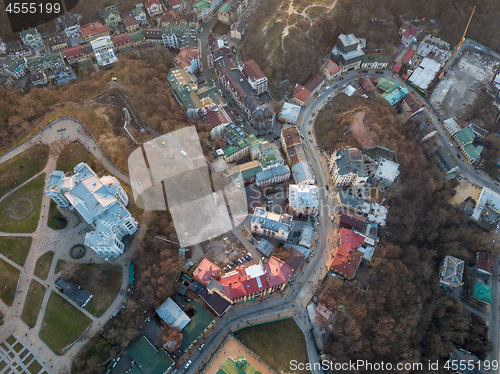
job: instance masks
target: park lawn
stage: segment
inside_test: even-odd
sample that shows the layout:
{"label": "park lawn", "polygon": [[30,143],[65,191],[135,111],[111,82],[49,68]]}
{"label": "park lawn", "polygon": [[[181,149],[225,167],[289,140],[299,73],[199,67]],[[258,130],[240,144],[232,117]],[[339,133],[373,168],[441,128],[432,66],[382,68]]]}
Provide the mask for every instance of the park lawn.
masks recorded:
{"label": "park lawn", "polygon": [[261,359],[271,367],[278,372],[295,373],[308,373],[308,371],[291,371],[290,364],[291,359],[304,363],[308,362],[307,348],[305,339],[301,330],[294,320],[291,318],[279,321],[246,328],[235,333],[235,336],[240,340],[251,350],[255,352]]}
{"label": "park lawn", "polygon": [[37,281],[33,280],[31,282],[21,316],[22,320],[31,328],[35,327],[38,317],[45,293],[46,289],[43,285]]}
{"label": "park lawn", "polygon": [[[55,203],[52,199],[50,202],[49,210],[49,214],[47,222],[47,225],[51,228],[55,230],[57,230],[65,228],[67,224],[67,220],[65,218],[58,209],[57,207],[57,203]],[[63,226],[58,226],[55,221],[54,218],[60,220],[65,223],[64,224]]]}
{"label": "park lawn", "polygon": [[77,164],[81,162],[85,162],[97,173],[103,169],[102,164],[95,159],[91,154],[87,152],[83,146],[80,143],[76,142],[69,145],[62,150],[58,157],[56,169],[64,171],[72,171]]}
{"label": "park lawn", "polygon": [[40,257],[37,261],[36,266],[34,272],[35,276],[43,280],[46,280],[49,273],[51,264],[54,256],[54,252],[52,251],[48,251]]}
{"label": "park lawn", "polygon": [[0,298],[10,307],[13,303],[20,274],[20,271],[11,265],[4,261],[5,260],[0,259]]}
{"label": "park lawn", "polygon": [[74,342],[88,327],[93,321],[55,292],[51,292],[45,311],[44,317],[40,331],[39,336],[49,347],[53,352],[59,355],[64,354],[63,349],[68,345]]}
{"label": "park lawn", "polygon": [[32,241],[32,237],[0,237],[0,253],[16,263],[23,267],[29,251]]}
{"label": "park lawn", "polygon": [[122,279],[122,268],[118,266],[109,264],[77,264],[72,276],[70,278],[71,281],[75,281],[83,288],[87,289],[92,293],[93,297],[86,306],[86,310],[95,316],[100,317],[110,306],[120,291]]}
{"label": "park lawn", "polygon": [[[40,214],[40,210],[45,180],[45,172],[24,186],[0,203],[0,231],[16,233],[31,233],[35,231],[37,227]],[[19,219],[13,219],[10,214],[9,210],[12,210],[13,213],[18,212],[17,207],[20,206],[26,208],[31,206],[24,200],[18,200],[21,198],[26,198],[32,201],[33,205],[32,211],[26,210],[26,217]]]}
{"label": "park lawn", "polygon": [[6,194],[9,190],[14,188],[44,169],[48,159],[48,146],[37,145],[16,156],[0,165],[0,197]]}
{"label": "park lawn", "polygon": [[85,346],[74,359],[72,365],[71,373],[77,373],[90,372],[91,368],[93,373],[106,373],[108,369],[106,364],[111,360],[111,345],[104,337],[97,333]]}

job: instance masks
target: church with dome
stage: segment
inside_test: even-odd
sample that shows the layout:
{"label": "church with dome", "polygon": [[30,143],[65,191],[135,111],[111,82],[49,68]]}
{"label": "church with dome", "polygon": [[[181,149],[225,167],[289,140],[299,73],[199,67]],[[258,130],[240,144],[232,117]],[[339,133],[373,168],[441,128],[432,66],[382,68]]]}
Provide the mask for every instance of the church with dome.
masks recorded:
{"label": "church with dome", "polygon": [[129,198],[117,179],[111,176],[99,177],[86,163],[82,162],[75,166],[73,175],[68,176],[63,172],[57,170],[51,173],[44,193],[57,203],[59,207],[75,210],[83,219],[94,230],[86,234],[84,244],[102,257],[117,257],[124,253],[126,240],[138,231],[138,223],[127,209]]}

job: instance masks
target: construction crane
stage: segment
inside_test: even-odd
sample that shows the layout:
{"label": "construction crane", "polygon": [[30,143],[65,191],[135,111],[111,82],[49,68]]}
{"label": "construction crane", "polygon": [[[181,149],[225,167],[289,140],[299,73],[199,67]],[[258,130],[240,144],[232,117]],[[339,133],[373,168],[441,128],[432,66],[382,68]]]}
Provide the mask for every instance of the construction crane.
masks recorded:
{"label": "construction crane", "polygon": [[446,68],[450,62],[453,58],[456,52],[460,49],[462,45],[465,40],[465,37],[469,27],[472,18],[475,10],[476,6],[474,6],[468,22],[462,37],[460,41],[447,61],[441,70],[439,75],[439,79],[441,79],[444,74]]}

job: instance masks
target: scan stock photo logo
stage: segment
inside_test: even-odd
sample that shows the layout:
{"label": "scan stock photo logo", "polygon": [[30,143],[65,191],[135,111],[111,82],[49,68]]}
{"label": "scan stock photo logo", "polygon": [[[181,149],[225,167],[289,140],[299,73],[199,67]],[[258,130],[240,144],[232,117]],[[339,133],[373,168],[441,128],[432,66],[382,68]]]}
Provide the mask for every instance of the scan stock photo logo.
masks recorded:
{"label": "scan stock photo logo", "polygon": [[133,151],[128,160],[133,197],[138,207],[147,210],[169,210],[172,217],[180,245],[186,247],[220,236],[243,222],[248,215],[247,200],[243,180],[239,168],[228,164],[220,157],[208,168],[195,127],[191,126],[158,137]]}
{"label": "scan stock photo logo", "polygon": [[79,2],[79,0],[29,0],[25,1],[13,0],[3,0],[4,4],[4,10],[7,14],[10,25],[13,33],[17,33],[32,28],[42,25],[55,19],[73,9]]}

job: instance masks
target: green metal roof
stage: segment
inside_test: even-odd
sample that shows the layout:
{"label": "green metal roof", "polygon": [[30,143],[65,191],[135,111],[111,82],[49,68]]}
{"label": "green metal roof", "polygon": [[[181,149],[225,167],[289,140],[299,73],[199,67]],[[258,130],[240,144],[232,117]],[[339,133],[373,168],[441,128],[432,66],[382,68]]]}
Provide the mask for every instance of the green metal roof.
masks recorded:
{"label": "green metal roof", "polygon": [[228,13],[231,8],[231,4],[230,3],[226,3],[221,6],[219,11],[224,13]]}
{"label": "green metal roof", "polygon": [[128,353],[135,362],[139,370],[135,373],[150,374],[164,374],[173,364],[172,360],[163,349],[157,350],[144,335],[128,350]]}
{"label": "green metal roof", "polygon": [[192,316],[189,324],[185,326],[182,331],[183,337],[181,345],[181,350],[185,351],[203,332],[213,321],[213,317],[202,307],[198,303],[194,302],[193,307],[196,313]]}
{"label": "green metal roof", "polygon": [[211,6],[209,2],[205,0],[204,0],[197,2],[194,6],[196,12],[200,13],[204,10],[210,7]]}
{"label": "green metal roof", "polygon": [[242,149],[243,149],[248,146],[252,146],[254,144],[259,141],[265,141],[265,139],[257,139],[254,134],[250,134],[247,138],[243,139],[241,139],[238,141],[236,146],[228,146],[224,151],[225,155],[228,157]]}
{"label": "green metal roof", "polygon": [[465,153],[466,152],[468,154],[471,159],[476,160],[478,159],[483,149],[483,147],[481,146],[474,147],[474,145],[472,144],[468,144],[463,147]]}
{"label": "green metal roof", "polygon": [[137,16],[141,14],[142,13],[146,14],[145,13],[145,11],[141,8],[135,8],[132,10],[132,14],[135,16]]}
{"label": "green metal roof", "polygon": [[136,31],[134,32],[129,34],[129,35],[133,44],[134,43],[141,41],[146,39],[145,38],[142,32],[143,31]]}
{"label": "green metal roof", "polygon": [[167,75],[167,81],[171,86],[178,100],[182,102],[188,109],[193,109],[200,108],[201,104],[194,90],[189,87],[193,87],[194,83],[189,76],[185,77],[187,82],[179,82],[175,74],[173,73],[179,72],[183,77],[186,73],[184,68],[174,68],[170,69]]}
{"label": "green metal roof", "polygon": [[491,304],[492,302],[492,287],[488,285],[485,285],[481,283],[475,283],[474,286],[473,293],[473,297],[477,299],[486,303]]}
{"label": "green metal roof", "polygon": [[29,71],[42,70],[53,68],[57,66],[66,66],[61,52],[58,52],[50,54],[27,60],[27,67]]}
{"label": "green metal roof", "polygon": [[6,70],[11,71],[9,72],[14,73],[18,71],[23,64],[24,66],[25,60],[24,58],[21,58],[14,60],[12,63],[7,66]]}
{"label": "green metal roof", "polygon": [[475,138],[474,134],[470,128],[466,127],[456,133],[456,135],[461,143],[464,145],[470,144],[473,142]]}
{"label": "green metal roof", "polygon": [[384,91],[385,93],[389,93],[390,92],[398,87],[398,84],[390,80],[385,78],[381,78],[379,81],[379,84],[378,82],[377,87]]}
{"label": "green metal roof", "polygon": [[391,56],[369,56],[365,55],[362,62],[365,63],[375,63],[373,62],[380,63],[389,63],[391,58]]}
{"label": "green metal roof", "polygon": [[252,365],[247,362],[245,358],[240,356],[234,362],[232,358],[227,358],[226,360],[222,365],[217,374],[244,374],[242,373],[251,374],[255,374],[259,373]]}

